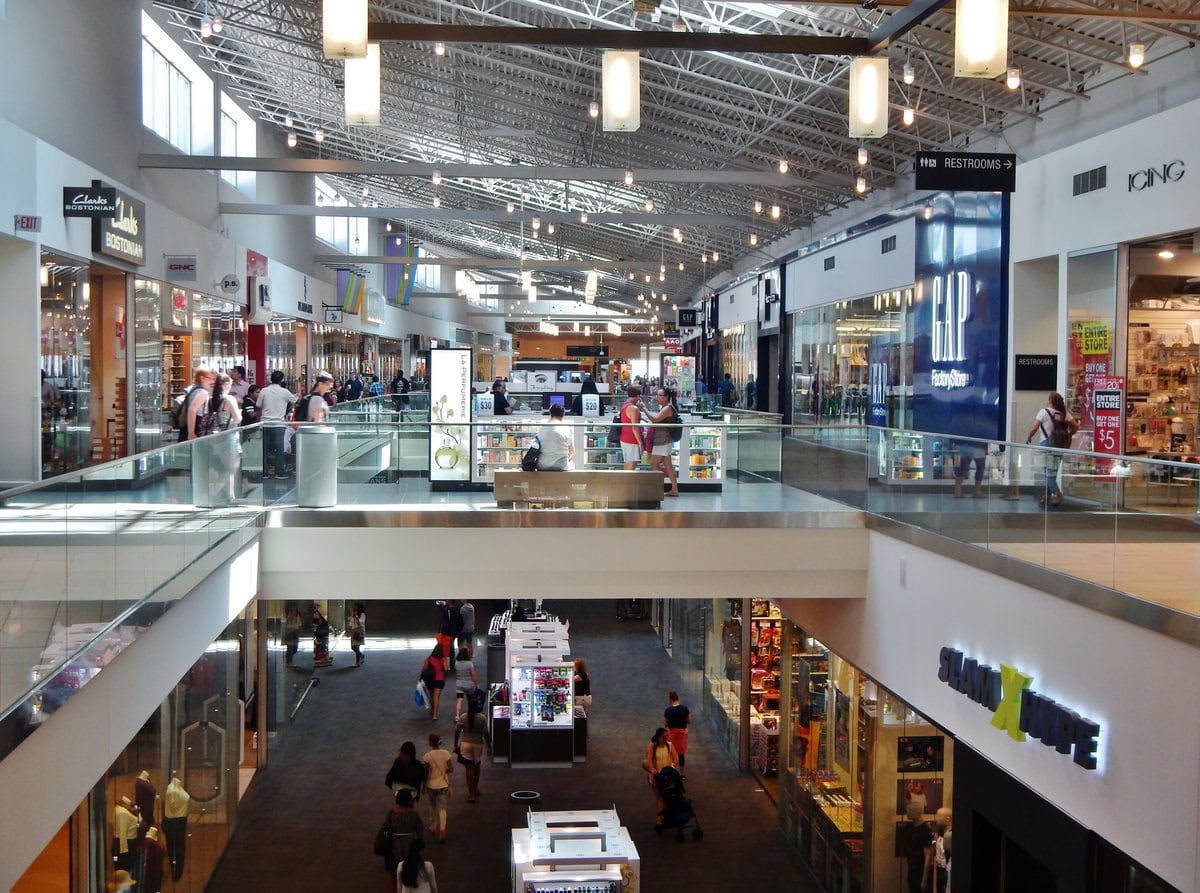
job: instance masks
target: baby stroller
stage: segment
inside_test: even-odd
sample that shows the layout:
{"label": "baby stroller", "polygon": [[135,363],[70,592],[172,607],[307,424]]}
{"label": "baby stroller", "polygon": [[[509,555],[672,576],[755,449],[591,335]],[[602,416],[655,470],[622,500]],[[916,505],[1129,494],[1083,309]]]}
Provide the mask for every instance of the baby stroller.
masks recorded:
{"label": "baby stroller", "polygon": [[692,824],[692,838],[699,841],[703,836],[703,832],[691,802],[686,796],[682,776],[674,766],[665,766],[657,773],[656,780],[657,789],[664,803],[664,808],[660,814],[663,820],[662,824],[656,826],[656,832],[660,834],[666,828],[676,828],[676,841],[683,842],[685,829]]}

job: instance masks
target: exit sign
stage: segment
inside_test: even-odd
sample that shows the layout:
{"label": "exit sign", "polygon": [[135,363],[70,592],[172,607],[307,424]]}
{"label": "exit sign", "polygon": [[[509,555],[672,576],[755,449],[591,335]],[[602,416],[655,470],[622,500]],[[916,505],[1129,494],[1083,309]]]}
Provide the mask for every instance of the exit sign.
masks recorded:
{"label": "exit sign", "polygon": [[40,216],[30,215],[19,215],[14,215],[14,231],[34,232],[35,233],[41,232],[41,226],[42,220]]}

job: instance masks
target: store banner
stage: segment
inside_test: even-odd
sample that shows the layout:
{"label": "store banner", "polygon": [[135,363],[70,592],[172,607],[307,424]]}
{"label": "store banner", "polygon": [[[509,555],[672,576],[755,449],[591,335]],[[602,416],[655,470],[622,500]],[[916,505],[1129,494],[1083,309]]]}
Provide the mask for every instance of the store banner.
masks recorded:
{"label": "store banner", "polygon": [[336,284],[338,300],[343,312],[358,315],[361,309],[365,297],[366,287],[366,278],[363,274],[347,269],[337,269],[336,274]]}
{"label": "store banner", "polygon": [[378,325],[383,325],[385,316],[385,307],[386,303],[384,294],[377,289],[368,289],[366,296],[366,301],[364,318],[366,322]]}
{"label": "store banner", "polygon": [[1120,376],[1104,376],[1093,379],[1090,407],[1094,422],[1094,452],[1112,455],[1120,455],[1122,451],[1122,414],[1125,392],[1125,378]]}
{"label": "store banner", "polygon": [[438,348],[430,350],[429,374],[431,430],[430,435],[430,480],[437,482],[466,482],[470,480],[472,439],[470,426],[472,401],[471,374],[473,367],[471,348]]}
{"label": "store banner", "polygon": [[144,266],[146,262],[146,209],[143,203],[120,191],[116,191],[115,215],[92,218],[92,248],[94,252],[125,261],[136,266]]}
{"label": "store banner", "polygon": [[985,439],[1000,439],[1003,435],[1004,380],[1007,312],[1006,263],[1008,217],[1004,198],[996,193],[960,193],[936,195],[929,205],[935,213],[917,216],[916,292],[913,352],[913,427],[918,430]]}
{"label": "store banner", "polygon": [[888,423],[887,400],[891,382],[889,366],[885,354],[884,345],[876,343],[878,339],[872,339],[868,349],[869,424],[873,426],[886,427]]}
{"label": "store banner", "polygon": [[[411,264],[388,264],[386,268],[385,295],[387,302],[395,306],[407,306],[411,298],[415,280],[416,266]],[[393,236],[385,239],[385,253],[386,257],[411,258],[419,257],[419,248],[406,236]]]}
{"label": "store banner", "polygon": [[113,217],[117,212],[117,190],[112,187],[105,187],[99,180],[93,180],[91,186],[81,187],[63,187],[63,217]]}

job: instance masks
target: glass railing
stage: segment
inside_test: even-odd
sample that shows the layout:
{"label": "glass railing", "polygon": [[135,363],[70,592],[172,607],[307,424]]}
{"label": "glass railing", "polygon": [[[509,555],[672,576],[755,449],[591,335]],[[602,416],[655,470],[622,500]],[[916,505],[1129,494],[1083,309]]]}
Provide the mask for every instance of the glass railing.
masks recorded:
{"label": "glass railing", "polygon": [[[674,512],[865,512],[1194,614],[1200,613],[1191,579],[1196,559],[1199,466],[1169,461],[1129,458],[859,426],[782,426],[768,420],[685,417],[681,432],[655,426],[683,494],[661,505]],[[312,505],[295,473],[291,428],[253,426],[165,448],[0,494],[0,551],[5,586],[0,646],[0,758],[22,740],[174,603],[171,580],[218,545],[237,546],[253,538],[262,511]],[[514,471],[547,418],[521,414],[456,424],[400,419],[390,396],[337,407],[328,416],[337,436],[337,506],[421,510],[496,510],[495,474]],[[604,471],[624,468],[624,455],[609,418],[569,420],[575,470]],[[565,495],[513,503],[515,510],[620,508],[597,496],[607,482],[598,477],[597,494],[572,479]],[[633,468],[654,471],[659,461],[641,453]]]}

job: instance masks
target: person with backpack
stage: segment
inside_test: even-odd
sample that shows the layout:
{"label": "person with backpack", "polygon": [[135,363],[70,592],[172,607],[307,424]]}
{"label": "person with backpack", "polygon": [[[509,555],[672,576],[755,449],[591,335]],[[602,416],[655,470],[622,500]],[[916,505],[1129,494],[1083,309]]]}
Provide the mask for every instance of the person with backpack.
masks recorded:
{"label": "person with backpack", "polygon": [[677,474],[671,455],[673,445],[682,438],[682,425],[675,390],[663,387],[658,389],[656,397],[659,409],[655,411],[641,407],[646,416],[655,426],[648,431],[651,444],[649,461],[652,469],[661,471],[670,486],[667,496],[675,497],[679,495]]}
{"label": "person with backpack", "polygon": [[193,373],[193,385],[185,394],[178,410],[178,442],[183,442],[196,437],[197,421],[205,412],[211,397],[211,391],[216,381],[216,372],[207,366],[197,366]]}
{"label": "person with backpack", "polygon": [[[1026,444],[1032,443],[1032,439],[1035,434],[1040,434],[1039,444],[1044,447],[1051,447],[1057,450],[1069,449],[1073,435],[1078,428],[1077,422],[1071,417],[1066,408],[1064,399],[1060,393],[1052,392],[1048,396],[1045,406],[1039,409],[1032,426],[1027,435]],[[1057,479],[1062,459],[1061,453],[1048,453],[1046,460],[1046,494],[1039,499],[1039,506],[1052,507],[1062,504],[1063,495]]]}
{"label": "person with backpack", "polygon": [[263,477],[285,478],[287,474],[287,464],[284,445],[287,417],[290,409],[297,401],[296,395],[283,386],[285,375],[281,370],[273,370],[270,375],[270,384],[258,394],[256,404],[263,422]]}
{"label": "person with backpack", "polygon": [[412,791],[404,787],[394,793],[394,805],[389,811],[376,835],[374,848],[376,853],[384,858],[385,868],[390,878],[395,878],[400,864],[409,853],[414,842],[419,841],[424,842],[425,826],[418,812],[414,808]]}
{"label": "person with backpack", "polygon": [[393,396],[394,411],[399,415],[399,421],[405,421],[405,413],[409,406],[409,394],[411,390],[411,384],[401,369],[391,383],[391,392]]}
{"label": "person with backpack", "polygon": [[327,410],[326,395],[332,391],[334,384],[334,378],[326,371],[322,370],[316,373],[313,387],[307,397],[297,401],[293,417],[293,422],[306,422],[318,424],[327,420]]}

